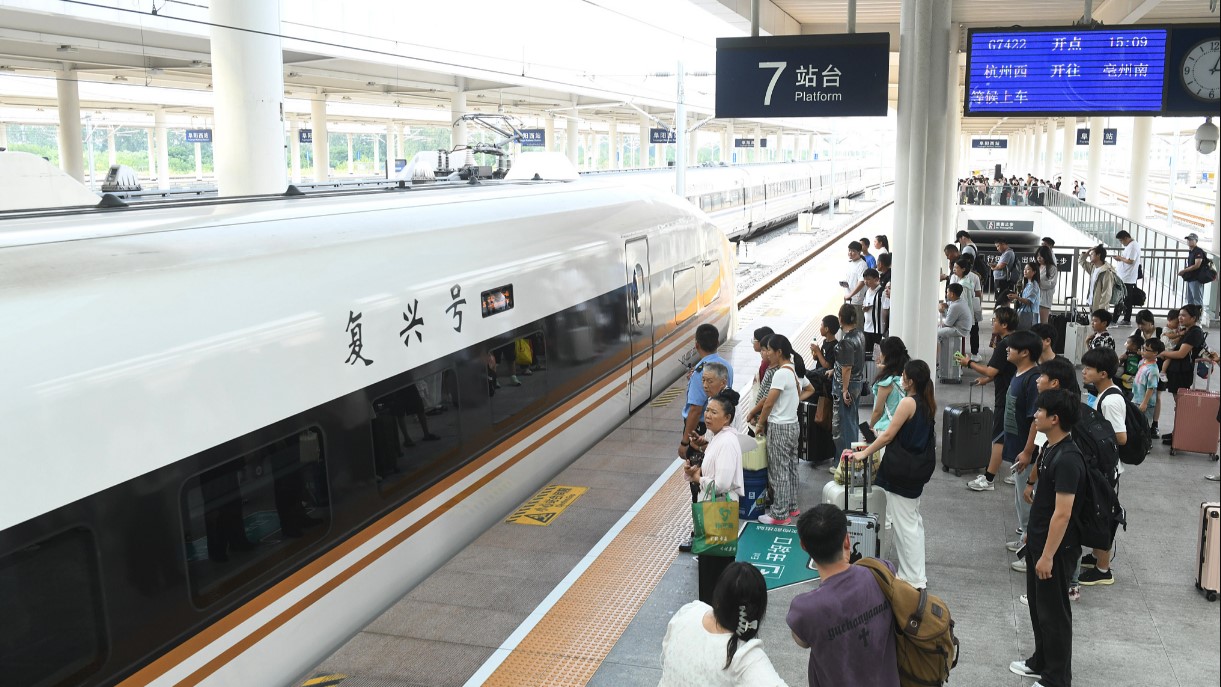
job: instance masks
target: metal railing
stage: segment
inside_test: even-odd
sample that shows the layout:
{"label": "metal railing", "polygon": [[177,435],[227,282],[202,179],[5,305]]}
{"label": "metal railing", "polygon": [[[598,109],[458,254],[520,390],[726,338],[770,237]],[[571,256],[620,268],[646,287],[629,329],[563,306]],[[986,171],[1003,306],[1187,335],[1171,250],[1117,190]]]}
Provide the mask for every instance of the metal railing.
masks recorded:
{"label": "metal railing", "polygon": [[[1121,230],[1127,231],[1141,246],[1141,258],[1145,277],[1142,288],[1149,294],[1158,293],[1169,303],[1165,307],[1177,307],[1185,303],[1186,285],[1177,272],[1187,265],[1188,246],[1184,240],[1056,191],[1049,191],[1045,197],[1045,207],[1062,220],[1108,247],[1108,253],[1117,253],[1123,248],[1114,235]],[[1203,286],[1204,311],[1210,315],[1209,320],[1217,320],[1218,292],[1218,281]],[[1205,255],[1215,266],[1219,265],[1217,252],[1205,251]]]}

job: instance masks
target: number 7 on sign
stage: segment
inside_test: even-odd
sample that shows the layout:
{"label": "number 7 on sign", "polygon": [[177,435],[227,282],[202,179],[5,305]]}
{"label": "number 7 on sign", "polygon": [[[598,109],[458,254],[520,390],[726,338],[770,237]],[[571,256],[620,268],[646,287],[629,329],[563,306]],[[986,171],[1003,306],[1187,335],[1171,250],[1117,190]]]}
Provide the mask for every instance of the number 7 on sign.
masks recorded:
{"label": "number 7 on sign", "polygon": [[763,102],[764,106],[769,106],[772,96],[774,88],[780,76],[786,67],[788,62],[760,62],[757,66],[761,69],[774,69],[776,70],[771,79],[767,88]]}

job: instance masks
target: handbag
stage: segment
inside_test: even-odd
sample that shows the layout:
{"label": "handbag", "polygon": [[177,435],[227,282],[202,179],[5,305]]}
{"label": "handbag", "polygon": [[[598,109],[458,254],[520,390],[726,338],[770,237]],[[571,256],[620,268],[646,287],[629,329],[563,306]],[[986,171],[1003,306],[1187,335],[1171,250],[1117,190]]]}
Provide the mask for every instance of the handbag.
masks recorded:
{"label": "handbag", "polygon": [[524,366],[530,366],[533,362],[533,355],[532,346],[527,339],[516,339],[515,346],[515,361],[517,365]]}
{"label": "handbag", "polygon": [[701,500],[691,505],[693,524],[692,552],[696,554],[723,557],[736,557],[737,550],[739,519],[739,503],[728,498],[728,494],[718,498],[713,487],[710,483],[701,496]]}
{"label": "handbag", "polygon": [[823,395],[818,398],[815,409],[814,424],[822,429],[827,430],[831,429],[832,417],[832,408],[829,396]]}
{"label": "handbag", "polygon": [[763,435],[758,435],[754,437],[756,441],[756,447],[750,451],[744,453],[742,458],[743,470],[759,470],[768,468],[766,448],[766,437]]}

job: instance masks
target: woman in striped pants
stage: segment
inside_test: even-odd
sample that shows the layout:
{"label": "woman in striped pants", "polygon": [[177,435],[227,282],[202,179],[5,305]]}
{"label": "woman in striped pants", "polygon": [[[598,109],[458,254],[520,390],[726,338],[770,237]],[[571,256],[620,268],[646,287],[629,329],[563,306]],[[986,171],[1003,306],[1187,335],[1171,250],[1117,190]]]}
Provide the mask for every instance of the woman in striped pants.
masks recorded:
{"label": "woman in striped pants", "polygon": [[775,370],[770,388],[760,413],[756,431],[767,435],[768,478],[774,493],[773,501],[767,514],[760,516],[759,523],[786,525],[800,513],[797,502],[799,482],[797,467],[798,461],[797,453],[800,431],[797,414],[800,401],[812,395],[813,388],[805,377],[805,365],[800,355],[795,353],[789,340],[784,335],[772,335],[762,350]]}

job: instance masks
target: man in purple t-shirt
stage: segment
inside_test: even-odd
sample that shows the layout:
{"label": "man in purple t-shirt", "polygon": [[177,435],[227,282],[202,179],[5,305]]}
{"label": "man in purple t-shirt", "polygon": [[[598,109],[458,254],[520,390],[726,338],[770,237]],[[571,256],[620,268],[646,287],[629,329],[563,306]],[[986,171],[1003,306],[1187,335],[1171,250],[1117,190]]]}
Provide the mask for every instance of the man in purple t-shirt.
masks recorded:
{"label": "man in purple t-shirt", "polygon": [[798,646],[810,649],[808,677],[810,687],[898,687],[899,683],[892,610],[873,573],[865,567],[849,565],[850,547],[845,513],[834,504],[821,504],[806,511],[799,519],[797,525],[801,546],[811,557],[820,575],[821,583],[817,589],[794,597],[786,621]]}

